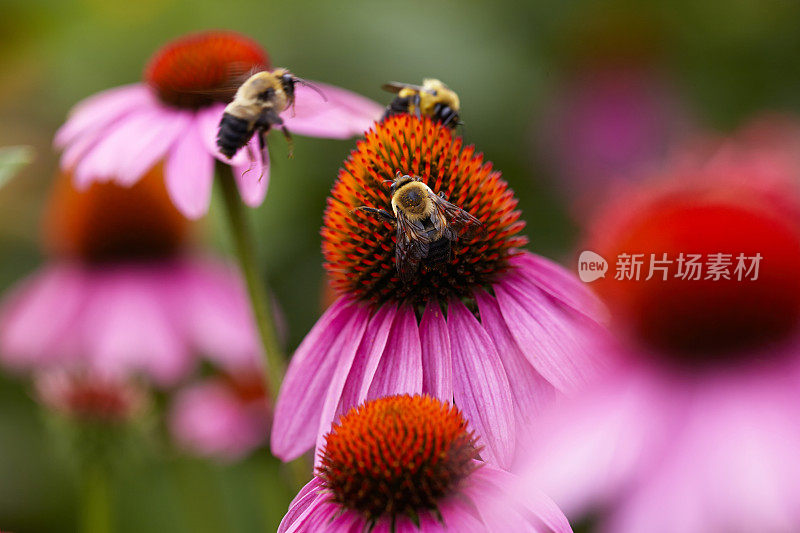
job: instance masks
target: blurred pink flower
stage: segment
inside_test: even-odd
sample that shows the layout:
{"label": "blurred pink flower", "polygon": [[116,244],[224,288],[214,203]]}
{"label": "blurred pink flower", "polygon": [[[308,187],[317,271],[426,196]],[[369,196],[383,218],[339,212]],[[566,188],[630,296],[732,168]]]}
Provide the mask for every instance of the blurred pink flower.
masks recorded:
{"label": "blurred pink flower", "polygon": [[[232,166],[242,199],[250,206],[260,205],[265,196],[269,180],[269,167],[261,168],[260,158],[248,162],[247,150],[241,150],[230,160],[220,154],[216,146],[217,129],[226,103],[231,100],[236,87],[231,86],[249,72],[270,69],[269,58],[264,50],[254,41],[233,32],[209,31],[188,35],[166,44],[151,59],[145,71],[145,81],[101,92],[79,103],[56,135],[55,144],[64,150],[61,160],[62,170],[74,170],[75,185],[82,190],[92,183],[112,180],[125,187],[133,184],[156,163],[163,160],[165,165],[165,180],[170,197],[181,212],[189,218],[197,218],[205,214],[209,207],[215,159]],[[296,107],[282,116],[289,131],[303,135],[333,138],[348,138],[363,133],[383,112],[382,105],[340,88],[314,82],[324,97],[303,84],[296,87]],[[259,153],[255,136],[250,143],[252,153]]]}
{"label": "blurred pink flower", "polygon": [[427,396],[405,396],[386,397],[371,401],[349,412],[332,428],[320,453],[323,463],[316,475],[300,492],[291,504],[278,532],[340,532],[363,531],[411,533],[498,531],[503,532],[572,532],[566,518],[547,496],[534,489],[521,492],[511,489],[516,480],[511,474],[476,460],[475,436],[467,430],[467,423],[456,408]]}
{"label": "blurred pink flower", "polygon": [[[602,532],[779,532],[800,530],[800,454],[800,260],[800,202],[796,188],[799,169],[796,156],[745,142],[746,134],[724,144],[706,164],[683,162],[665,176],[666,180],[617,199],[594,221],[586,245],[612,262],[622,253],[677,257],[681,254],[731,254],[730,279],[715,280],[704,271],[700,279],[689,280],[658,274],[652,279],[620,280],[611,274],[594,284],[610,307],[617,331],[626,344],[624,363],[614,375],[534,421],[525,479],[549,493],[573,521],[590,515],[599,518]],[[738,253],[750,257],[761,254],[757,279],[738,280],[734,270]]]}
{"label": "blurred pink flower", "polygon": [[125,423],[142,412],[147,402],[145,389],[134,381],[116,378],[96,371],[84,372],[73,372],[59,369],[37,373],[35,377],[35,391],[38,400],[49,409],[74,419],[85,422],[116,423]]}
{"label": "blurred pink flower", "polygon": [[192,257],[184,251],[186,222],[167,199],[159,166],[128,189],[114,183],[94,184],[85,192],[75,191],[68,174],[60,177],[48,210],[48,242],[51,258],[43,267],[11,290],[0,306],[0,360],[7,366],[21,370],[60,368],[88,369],[120,377],[140,374],[160,385],[172,385],[192,371],[202,354],[224,368],[251,365],[258,360],[259,347],[244,288],[234,268],[214,260]]}
{"label": "blurred pink flower", "polygon": [[554,169],[558,186],[570,196],[573,211],[582,219],[600,199],[610,197],[627,182],[641,177],[643,171],[663,163],[671,149],[691,133],[691,119],[677,92],[664,77],[653,69],[639,66],[608,66],[579,72],[566,86],[561,88],[554,102],[549,105],[538,136],[544,157]]}
{"label": "blurred pink flower", "polygon": [[252,368],[247,371],[211,378],[192,384],[179,391],[174,398],[169,417],[169,428],[178,445],[195,454],[228,460],[237,460],[268,441],[270,420],[270,411],[259,368]]}
{"label": "blurred pink flower", "polygon": [[[321,443],[336,418],[366,400],[399,393],[426,393],[448,402],[454,400],[482,440],[484,459],[504,467],[511,465],[520,429],[560,392],[570,393],[596,377],[602,367],[596,354],[606,332],[597,321],[603,310],[577,279],[552,262],[520,249],[528,240],[519,233],[523,227],[512,190],[472,147],[462,149],[462,141],[447,128],[412,116],[398,116],[387,119],[370,131],[345,163],[329,199],[322,232],[326,269],[339,296],[302,342],[292,358],[276,406],[271,443],[274,455],[289,461]],[[445,192],[450,200],[481,219],[486,231],[472,238],[464,237],[452,245],[452,258],[438,270],[421,265],[411,282],[401,281],[395,262],[395,230],[391,225],[354,209],[364,204],[389,210],[389,194],[384,181],[393,179],[397,170],[421,176],[435,192]],[[417,154],[415,162],[406,160],[406,154]]]}

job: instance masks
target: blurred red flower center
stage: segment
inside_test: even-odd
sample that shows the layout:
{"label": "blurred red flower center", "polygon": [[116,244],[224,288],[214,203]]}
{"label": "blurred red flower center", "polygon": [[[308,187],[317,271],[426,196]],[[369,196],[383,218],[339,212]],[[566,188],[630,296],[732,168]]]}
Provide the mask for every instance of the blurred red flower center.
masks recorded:
{"label": "blurred red flower center", "polygon": [[[463,147],[463,141],[448,128],[423,117],[396,115],[376,124],[345,161],[329,197],[322,230],[325,265],[335,290],[380,303],[391,299],[421,303],[433,297],[446,302],[451,296],[471,298],[473,287],[491,284],[497,274],[507,268],[509,259],[528,239],[518,234],[524,227],[513,191],[472,146]],[[439,268],[429,269],[422,265],[411,283],[400,281],[395,262],[396,227],[372,214],[354,210],[362,205],[392,212],[390,184],[398,172],[419,177],[435,194],[444,193],[449,201],[479,219],[483,225],[483,233],[451,243],[451,260]]]}
{"label": "blurred red flower center", "polygon": [[453,490],[462,479],[475,469],[479,451],[475,446],[475,440],[460,412],[454,407],[431,397],[402,395],[381,398],[352,409],[336,423],[326,437],[319,474],[335,502],[346,508],[360,512],[370,522],[382,517],[403,515],[416,517],[419,510],[436,508],[439,500]]}
{"label": "blurred red flower center", "polygon": [[217,102],[230,102],[239,84],[252,72],[268,69],[270,65],[268,55],[255,41],[233,32],[210,31],[188,35],[168,43],[153,55],[144,72],[145,81],[155,90],[161,100],[173,106],[195,109]]}
{"label": "blurred red flower center", "polygon": [[[596,250],[610,261],[608,276],[595,287],[639,340],[673,357],[694,362],[734,358],[784,340],[795,332],[800,316],[800,228],[796,214],[779,206],[759,200],[756,194],[735,199],[705,198],[701,195],[684,194],[663,199],[636,212],[622,230],[610,236],[608,247]],[[615,280],[614,263],[621,254],[644,254],[640,279]],[[685,278],[678,276],[680,255],[699,257],[699,273]],[[648,280],[651,253],[658,260],[668,258],[666,278],[660,269]],[[716,261],[727,275],[715,275],[711,266]],[[689,273],[685,262],[683,275]]]}
{"label": "blurred red flower center", "polygon": [[110,182],[93,184],[85,191],[75,190],[70,174],[62,174],[55,184],[45,219],[45,239],[48,250],[59,256],[74,258],[90,263],[113,261],[145,260],[170,256],[176,252],[184,242],[187,234],[188,222],[174,206],[166,192],[160,165],[157,165],[132,187],[122,187]]}

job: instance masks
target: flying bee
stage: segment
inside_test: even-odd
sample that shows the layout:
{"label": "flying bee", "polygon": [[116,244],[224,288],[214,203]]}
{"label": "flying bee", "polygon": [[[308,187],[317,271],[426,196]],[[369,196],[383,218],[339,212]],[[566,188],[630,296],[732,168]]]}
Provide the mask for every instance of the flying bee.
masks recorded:
{"label": "flying bee", "polygon": [[295,84],[299,83],[309,86],[318,92],[325,98],[320,91],[310,84],[292,74],[286,68],[278,68],[270,71],[259,72],[249,77],[237,90],[233,100],[225,109],[218,129],[217,144],[222,154],[229,158],[233,157],[237,151],[246,145],[255,133],[257,134],[262,160],[266,161],[268,157],[266,150],[266,135],[273,126],[280,127],[289,145],[289,156],[292,157],[293,149],[292,137],[279,114],[293,106],[295,101]]}
{"label": "flying bee", "polygon": [[382,209],[364,206],[356,209],[370,213],[393,224],[397,230],[396,249],[396,267],[401,279],[405,282],[411,281],[421,264],[428,269],[440,269],[450,261],[452,243],[457,241],[461,236],[481,230],[483,224],[468,212],[449,202],[443,192],[436,194],[416,176],[404,175],[398,170],[390,188],[392,213]]}
{"label": "flying bee", "polygon": [[460,108],[460,103],[458,95],[439,80],[430,78],[423,80],[422,86],[393,82],[388,83],[382,86],[384,90],[398,94],[387,107],[383,118],[404,113],[420,115],[428,117],[452,128],[460,124],[459,116]]}

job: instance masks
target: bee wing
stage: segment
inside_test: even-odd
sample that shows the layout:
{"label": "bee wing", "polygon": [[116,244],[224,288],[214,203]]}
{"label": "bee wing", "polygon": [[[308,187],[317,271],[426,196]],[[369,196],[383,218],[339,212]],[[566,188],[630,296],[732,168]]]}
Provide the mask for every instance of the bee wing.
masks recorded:
{"label": "bee wing", "polygon": [[423,87],[416,85],[397,82],[389,82],[381,86],[382,90],[393,93],[397,94],[404,89],[411,89],[417,91],[423,91]]}
{"label": "bee wing", "polygon": [[456,240],[463,234],[471,235],[482,230],[483,223],[468,212],[453,204],[440,195],[430,193],[430,198],[433,202],[436,208],[432,218],[433,223],[437,230],[441,231],[443,235],[452,241]]}
{"label": "bee wing", "polygon": [[216,87],[196,90],[181,88],[179,89],[182,91],[216,98],[222,96],[232,99],[239,87],[253,75],[260,71],[241,63],[234,63],[226,66],[225,81]]}
{"label": "bee wing", "polygon": [[397,224],[396,264],[398,272],[402,280],[407,282],[411,280],[418,269],[420,261],[427,256],[429,250],[430,240],[423,228],[409,219],[399,210],[396,216]]}

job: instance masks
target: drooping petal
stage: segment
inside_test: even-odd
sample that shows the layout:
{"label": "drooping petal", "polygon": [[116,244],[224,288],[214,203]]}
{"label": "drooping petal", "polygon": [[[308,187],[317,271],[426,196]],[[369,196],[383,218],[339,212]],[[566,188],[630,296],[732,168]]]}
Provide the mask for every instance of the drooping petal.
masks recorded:
{"label": "drooping petal", "polygon": [[322,478],[315,476],[308,483],[301,488],[299,492],[291,502],[288,509],[287,513],[282,520],[278,530],[280,532],[284,531],[296,521],[299,516],[303,514],[306,510],[314,501],[317,497],[322,487]]}
{"label": "drooping petal", "polygon": [[516,470],[524,481],[520,491],[526,491],[528,486],[539,488],[555,500],[568,516],[583,516],[608,502],[618,500],[636,480],[637,472],[645,472],[657,461],[661,448],[672,447],[678,430],[666,422],[676,415],[680,418],[687,407],[683,394],[677,393],[674,387],[662,384],[646,373],[630,375],[626,372],[601,384],[596,384],[579,396],[553,406],[534,421],[532,432],[537,436],[526,449],[527,465]]}
{"label": "drooping petal", "polygon": [[103,277],[95,280],[95,287],[81,325],[89,360],[95,368],[116,375],[127,375],[131,372],[143,372],[161,385],[170,385],[185,375],[191,362],[186,344],[176,327],[168,309],[170,285],[153,280],[150,272],[132,267],[105,273]]}
{"label": "drooping petal", "polygon": [[426,306],[419,328],[422,351],[423,379],[423,387],[422,392],[436,397],[444,401],[453,401],[453,370],[450,340],[447,328],[447,322],[437,302],[430,300]]}
{"label": "drooping petal", "polygon": [[85,297],[86,284],[80,270],[67,265],[54,264],[34,274],[18,286],[7,298],[0,315],[0,355],[5,363],[15,367],[26,367],[54,358],[62,350],[55,350],[56,347],[66,348],[65,338],[73,335],[72,327],[81,310]]}
{"label": "drooping petal", "polygon": [[[462,496],[445,499],[439,507],[440,512],[444,523],[444,529],[434,521],[432,524],[430,519],[426,520],[426,526],[429,527],[431,532],[448,531],[452,531],[472,533],[484,533],[489,530],[486,524],[482,523],[475,507],[473,503]],[[423,530],[427,533],[428,529]]]}
{"label": "drooping petal", "polygon": [[115,178],[119,166],[120,156],[125,153],[129,145],[150,129],[151,122],[155,119],[152,109],[143,109],[128,114],[109,127],[97,143],[82,156],[75,169],[73,178],[75,185],[78,189],[84,189],[94,182],[104,182]]}
{"label": "drooping petal", "polygon": [[311,137],[328,137],[336,139],[346,139],[363,133],[370,128],[375,121],[380,119],[383,113],[383,106],[369,99],[350,91],[322,83],[312,82],[322,92],[323,96],[307,86],[299,85],[295,86],[295,105],[280,114],[289,131]]}
{"label": "drooping petal", "polygon": [[233,166],[232,170],[241,196],[245,204],[251,207],[257,207],[262,203],[266,195],[270,178],[270,162],[268,149],[263,151],[263,162],[261,153],[256,135],[249,142],[246,150],[242,151],[245,153],[249,152],[253,155],[252,160],[249,157],[244,163]]}
{"label": "drooping petal", "polygon": [[[359,330],[357,342],[343,343],[340,350],[336,353],[337,361],[327,392],[324,397],[319,423],[319,428],[317,434],[316,449],[321,451],[325,442],[325,436],[331,429],[332,424],[335,420],[337,408],[339,406],[344,388],[360,345],[367,338],[364,334],[369,320],[370,310],[366,307],[360,307],[353,321],[364,326]],[[315,456],[315,464],[317,467],[322,456]]]}
{"label": "drooping petal", "polygon": [[594,320],[605,321],[608,313],[603,303],[583,284],[579,280],[560,265],[541,256],[528,252],[524,252],[511,259],[510,263],[516,267],[516,271],[511,269],[510,274],[519,276],[522,280],[534,285],[558,300],[566,304],[576,311],[585,314]]}
{"label": "drooping petal", "polygon": [[[529,485],[523,490],[519,490],[519,479],[513,475],[489,465],[485,465],[470,476],[468,490],[473,496],[479,511],[486,517],[484,521],[492,526],[493,530],[521,531],[526,530],[539,532],[572,533],[572,529],[566,517],[553,500],[538,489]],[[514,526],[510,529],[496,526],[506,515]]]}
{"label": "drooping petal", "polygon": [[[635,491],[629,491],[616,508],[609,525],[621,533],[640,531],[643,524],[654,524],[648,529],[657,532],[756,531],[773,532],[797,530],[800,518],[796,495],[800,489],[800,460],[796,452],[800,443],[796,383],[787,383],[785,376],[761,375],[753,379],[755,371],[745,378],[705,380],[698,391],[693,391],[691,404],[673,414],[681,431],[669,431],[670,443],[659,450],[658,459],[651,462],[652,468],[638,470]],[[663,516],[664,505],[668,505],[671,512]],[[657,514],[663,515],[654,523]]]}
{"label": "drooping petal", "polygon": [[205,150],[195,121],[180,137],[166,162],[165,171],[165,181],[170,198],[177,208],[188,218],[196,219],[202,216],[208,211],[213,183],[213,157]]}
{"label": "drooping petal", "polygon": [[421,348],[418,327],[414,311],[409,305],[402,305],[398,311],[379,363],[367,395],[367,399],[373,399],[395,394],[413,394],[422,392],[422,371]]}
{"label": "drooping petal", "polygon": [[494,290],[504,320],[521,350],[539,373],[560,391],[571,393],[596,378],[602,366],[605,353],[604,336],[599,325],[588,318],[554,302],[550,297],[534,287],[520,284],[513,278],[507,278],[496,284]]}
{"label": "drooping petal", "polygon": [[337,417],[342,415],[365,400],[385,347],[397,312],[397,306],[389,304],[381,306],[370,319],[369,323],[358,349],[342,393],[340,403],[336,413]]}
{"label": "drooping petal", "polygon": [[476,297],[480,312],[481,322],[495,345],[507,375],[516,407],[518,429],[529,427],[532,421],[541,410],[552,404],[556,397],[556,392],[553,386],[540,375],[529,362],[516,343],[503,318],[496,300],[490,295],[483,291],[476,291]]}
{"label": "drooping petal", "polygon": [[362,305],[342,296],[326,311],[298,348],[291,361],[276,404],[271,441],[273,454],[286,461],[296,458],[314,445],[320,421],[321,408],[337,366],[340,353],[355,350],[360,342],[367,323]]}
{"label": "drooping petal", "polygon": [[181,275],[176,277],[175,314],[182,318],[187,337],[194,348],[222,367],[231,370],[251,367],[259,363],[260,346],[253,317],[241,278],[234,267],[210,261],[198,261],[185,262],[178,267]]}
{"label": "drooping petal", "polygon": [[143,84],[137,83],[107,90],[96,94],[82,101],[73,108],[67,121],[60,127],[55,136],[54,143],[57,147],[63,148],[85,135],[101,131],[124,115],[131,111],[157,105],[156,100],[149,88]]}
{"label": "drooping petal", "polygon": [[326,527],[340,509],[338,506],[330,502],[328,494],[320,493],[311,493],[314,497],[302,511],[298,513],[293,513],[291,522],[286,521],[287,515],[281,523],[278,530],[279,533],[308,533],[325,530]]}
{"label": "drooping petal", "polygon": [[246,164],[248,160],[247,150],[241,149],[230,159],[220,153],[217,143],[217,136],[221,119],[225,108],[224,104],[219,103],[210,106],[197,112],[197,123],[203,143],[209,153],[213,155],[216,159],[224,163],[234,166],[240,166]]}
{"label": "drooping petal", "polygon": [[481,453],[488,461],[507,468],[513,459],[515,443],[515,411],[509,381],[497,350],[489,334],[467,308],[458,300],[453,299],[449,302],[447,324],[452,347],[455,401],[479,437],[485,448]]}
{"label": "drooping petal", "polygon": [[146,127],[136,136],[130,139],[123,153],[119,154],[118,164],[114,180],[122,186],[129,186],[135,183],[146,172],[162,159],[176,141],[179,135],[191,126],[192,116],[191,112],[167,109],[158,109],[148,122]]}

